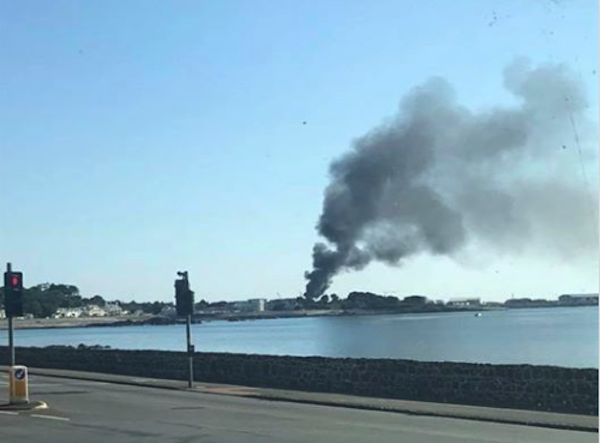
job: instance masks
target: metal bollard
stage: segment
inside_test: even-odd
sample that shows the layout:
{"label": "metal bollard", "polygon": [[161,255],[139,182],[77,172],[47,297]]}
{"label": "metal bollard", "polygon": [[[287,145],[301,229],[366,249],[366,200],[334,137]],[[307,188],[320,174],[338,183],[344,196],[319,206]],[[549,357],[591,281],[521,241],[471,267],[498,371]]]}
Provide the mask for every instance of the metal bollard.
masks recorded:
{"label": "metal bollard", "polygon": [[26,366],[10,366],[9,381],[9,388],[10,404],[29,404],[28,379],[28,372]]}

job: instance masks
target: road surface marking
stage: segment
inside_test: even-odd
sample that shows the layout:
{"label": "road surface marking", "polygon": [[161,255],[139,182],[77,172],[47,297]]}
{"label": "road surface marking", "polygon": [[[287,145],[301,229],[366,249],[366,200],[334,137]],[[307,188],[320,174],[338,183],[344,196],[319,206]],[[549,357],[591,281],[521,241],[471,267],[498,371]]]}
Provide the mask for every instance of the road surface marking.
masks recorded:
{"label": "road surface marking", "polygon": [[41,418],[54,420],[63,421],[70,421],[70,418],[54,416],[37,414],[31,414],[31,417]]}
{"label": "road surface marking", "polygon": [[0,414],[9,415],[18,415],[18,413],[17,412],[9,411],[0,411]]}
{"label": "road surface marking", "polygon": [[104,385],[108,385],[111,383],[103,382],[90,381],[87,381],[83,382],[72,382],[67,384],[70,385],[77,386]]}

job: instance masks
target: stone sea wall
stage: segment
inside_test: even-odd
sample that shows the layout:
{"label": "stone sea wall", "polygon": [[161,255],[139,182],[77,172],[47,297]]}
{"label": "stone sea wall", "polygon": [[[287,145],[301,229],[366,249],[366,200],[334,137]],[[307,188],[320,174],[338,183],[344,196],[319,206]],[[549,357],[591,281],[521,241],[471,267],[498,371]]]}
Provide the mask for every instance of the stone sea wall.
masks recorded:
{"label": "stone sea wall", "polygon": [[[598,415],[598,370],[526,365],[499,365],[441,362],[421,362],[406,360],[275,356],[217,353],[195,353],[195,379],[199,381],[298,390],[349,394],[376,397],[558,412],[592,415]],[[17,348],[17,363],[34,368],[51,368],[183,380],[187,379],[187,355],[182,352],[152,351],[133,351],[62,347]],[[0,365],[8,364],[8,348],[0,346]]]}

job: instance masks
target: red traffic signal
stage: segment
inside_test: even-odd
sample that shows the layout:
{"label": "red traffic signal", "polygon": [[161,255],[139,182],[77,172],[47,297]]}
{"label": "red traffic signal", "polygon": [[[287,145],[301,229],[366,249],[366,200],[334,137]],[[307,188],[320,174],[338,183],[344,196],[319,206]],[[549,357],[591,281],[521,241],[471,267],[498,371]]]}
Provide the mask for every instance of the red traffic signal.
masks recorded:
{"label": "red traffic signal", "polygon": [[23,287],[23,282],[22,273],[20,272],[12,272],[8,273],[9,272],[5,273],[5,286],[7,286],[11,289],[16,290],[22,289]]}
{"label": "red traffic signal", "polygon": [[23,294],[24,290],[23,285],[23,274],[19,272],[6,271],[4,275],[4,302],[5,312],[7,317],[18,317],[23,316]]}

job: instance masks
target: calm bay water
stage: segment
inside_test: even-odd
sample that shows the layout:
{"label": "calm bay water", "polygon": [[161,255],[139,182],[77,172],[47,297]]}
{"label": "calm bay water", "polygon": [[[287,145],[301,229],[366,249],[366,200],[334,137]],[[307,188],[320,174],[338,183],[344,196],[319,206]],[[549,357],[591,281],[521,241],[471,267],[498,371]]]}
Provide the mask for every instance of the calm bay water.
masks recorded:
{"label": "calm bay water", "polygon": [[[417,314],[345,317],[282,319],[235,322],[210,322],[192,327],[197,351],[231,352],[285,355],[415,359],[425,361],[447,361],[545,364],[576,367],[598,367],[598,307],[583,307],[577,308],[533,309],[484,312],[480,318],[470,313]],[[18,346],[73,345],[83,343],[89,345],[99,344],[124,349],[184,350],[185,346],[185,327],[181,325],[164,326],[114,327],[34,330],[17,330],[16,341]],[[6,331],[0,331],[0,342],[7,343]]]}

